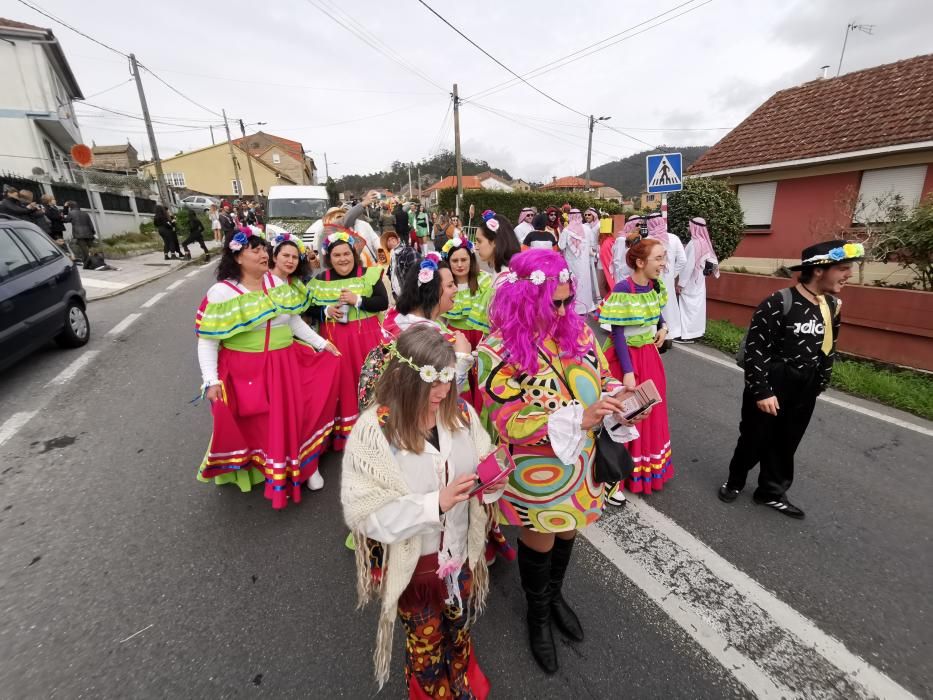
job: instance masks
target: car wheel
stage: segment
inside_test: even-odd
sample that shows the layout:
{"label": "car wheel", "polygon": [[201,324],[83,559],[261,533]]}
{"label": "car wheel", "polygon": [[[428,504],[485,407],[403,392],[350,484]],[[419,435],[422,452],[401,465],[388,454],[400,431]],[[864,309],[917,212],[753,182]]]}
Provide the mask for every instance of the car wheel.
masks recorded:
{"label": "car wheel", "polygon": [[84,309],[78,301],[71,299],[66,310],[64,330],[54,339],[60,347],[69,348],[77,348],[87,344],[90,337],[90,324]]}

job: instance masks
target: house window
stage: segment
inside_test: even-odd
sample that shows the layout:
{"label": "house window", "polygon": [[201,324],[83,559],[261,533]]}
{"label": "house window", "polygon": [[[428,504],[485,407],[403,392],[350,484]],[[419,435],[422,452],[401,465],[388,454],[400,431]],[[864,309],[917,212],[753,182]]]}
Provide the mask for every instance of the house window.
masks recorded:
{"label": "house window", "polygon": [[899,204],[909,211],[919,204],[927,171],[927,165],[921,165],[869,170],[863,171],[858,200],[853,215],[853,222],[862,224],[886,221],[890,216],[890,207]]}
{"label": "house window", "polygon": [[272,163],[275,164],[280,164],[281,160],[280,154],[278,153],[273,153],[272,156]]}
{"label": "house window", "polygon": [[773,182],[739,185],[738,198],[743,212],[745,227],[751,229],[767,229],[771,228],[773,210],[777,183]]}
{"label": "house window", "polygon": [[240,180],[231,180],[231,184],[234,195],[239,196],[242,194],[241,185]]}
{"label": "house window", "polygon": [[186,187],[185,177],[183,172],[168,172],[164,174],[166,184],[172,187],[182,188]]}
{"label": "house window", "polygon": [[51,169],[57,173],[59,169],[58,167],[58,163],[55,152],[52,147],[50,142],[48,140],[44,140],[44,144],[47,152],[48,158],[51,164]]}

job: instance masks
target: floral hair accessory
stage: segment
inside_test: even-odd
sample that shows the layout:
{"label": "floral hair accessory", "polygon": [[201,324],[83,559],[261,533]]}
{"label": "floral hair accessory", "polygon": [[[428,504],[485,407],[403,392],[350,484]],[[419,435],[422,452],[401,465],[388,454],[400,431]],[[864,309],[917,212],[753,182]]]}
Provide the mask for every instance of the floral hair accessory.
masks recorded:
{"label": "floral hair accessory", "polygon": [[351,236],[345,229],[331,234],[327,237],[325,247],[327,252],[329,253],[331,248],[338,243],[346,243],[352,247],[353,247],[355,241],[353,236]]}
{"label": "floral hair accessory", "polygon": [[438,268],[438,264],[435,255],[430,254],[420,263],[418,277],[418,287],[431,281],[432,281]]}
{"label": "floral hair accessory", "polygon": [[842,246],[830,249],[827,253],[814,255],[801,262],[801,265],[807,266],[812,265],[818,265],[822,263],[833,263],[853,259],[862,258],[865,254],[864,246],[860,243],[847,243]]}
{"label": "floral hair accessory", "polygon": [[496,213],[492,210],[486,210],[481,214],[486,228],[491,231],[494,232],[498,231],[499,223],[496,219]]}
{"label": "floral hair accessory", "polygon": [[511,271],[507,274],[506,278],[509,283],[513,283],[518,282],[519,278],[516,272],[511,272]]}
{"label": "floral hair accessory", "polygon": [[273,239],[273,250],[276,250],[285,243],[291,243],[297,247],[300,255],[304,256],[307,251],[303,242],[300,238],[289,233],[285,232],[277,235]]}
{"label": "floral hair accessory", "polygon": [[444,259],[447,259],[455,249],[463,248],[468,251],[472,251],[474,246],[469,240],[458,236],[446,242],[442,247],[442,251]]}
{"label": "floral hair accessory", "polygon": [[530,281],[537,286],[543,285],[547,278],[544,272],[540,270],[534,270],[529,277]]}
{"label": "floral hair accessory", "polygon": [[505,278],[508,283],[515,283],[519,281],[529,281],[538,286],[544,284],[548,279],[555,280],[555,279],[561,283],[566,283],[571,280],[572,275],[569,269],[565,268],[559,272],[558,277],[549,277],[541,270],[533,270],[528,277],[520,277],[513,271],[508,273]]}
{"label": "floral hair accessory", "polygon": [[561,270],[558,277],[559,282],[564,283],[568,283],[571,277],[570,269],[564,268],[566,269]]}
{"label": "floral hair accessory", "polygon": [[251,232],[246,233],[242,229],[233,235],[227,246],[232,252],[238,252],[244,248],[248,244],[248,239],[252,236]]}
{"label": "floral hair accessory", "polygon": [[452,367],[445,367],[439,370],[432,365],[417,366],[411,358],[405,357],[398,352],[396,345],[393,342],[390,346],[390,353],[402,363],[419,373],[420,378],[425,382],[431,384],[435,382],[449,383],[453,381],[455,377],[455,369]]}

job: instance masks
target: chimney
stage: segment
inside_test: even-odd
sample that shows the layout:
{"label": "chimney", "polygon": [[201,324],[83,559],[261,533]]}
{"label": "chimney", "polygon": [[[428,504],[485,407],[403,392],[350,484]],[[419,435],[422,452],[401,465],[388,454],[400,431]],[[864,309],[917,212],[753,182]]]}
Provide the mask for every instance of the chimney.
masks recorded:
{"label": "chimney", "polygon": [[552,176],[552,182],[556,182],[557,178],[556,176]]}
{"label": "chimney", "polygon": [[821,67],[822,73],[821,79],[826,79],[828,76],[828,71],[830,67],[829,65],[825,65]]}

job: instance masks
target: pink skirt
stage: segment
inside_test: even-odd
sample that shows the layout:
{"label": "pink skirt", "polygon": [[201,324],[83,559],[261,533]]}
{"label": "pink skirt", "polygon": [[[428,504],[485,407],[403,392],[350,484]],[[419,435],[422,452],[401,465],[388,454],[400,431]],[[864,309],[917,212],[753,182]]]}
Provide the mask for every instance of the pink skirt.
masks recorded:
{"label": "pink skirt", "polygon": [[378,317],[372,316],[361,320],[343,324],[330,321],[322,324],[320,330],[321,335],[332,342],[342,354],[336,374],[335,388],[337,399],[337,412],[334,433],[333,448],[336,452],[344,448],[346,440],[358,417],[359,393],[359,383],[362,365],[368,353],[383,340]]}
{"label": "pink skirt", "polygon": [[276,509],[284,508],[289,500],[300,502],[302,484],[317,471],[320,454],[327,448],[334,426],[335,396],[329,382],[336,374],[340,359],[326,352],[317,353],[307,347],[294,343],[288,347],[263,353],[242,352],[220,348],[218,374],[224,385],[224,400],[213,402],[212,409],[214,424],[210,447],[199,471],[199,478],[204,480],[229,474],[247,477],[231,479],[242,486],[259,482],[248,474],[253,471],[260,473],[265,484],[265,495]]}
{"label": "pink skirt", "polygon": [[[662,403],[653,407],[649,416],[636,425],[640,437],[626,444],[635,466],[631,477],[625,481],[625,486],[630,492],[645,495],[662,490],[665,483],[673,477],[674,471],[671,455],[671,447],[667,408],[666,377],[662,361],[656,347],[650,343],[639,348],[628,347],[637,383],[652,379],[662,398]],[[620,380],[624,376],[610,340],[606,355],[612,375]]]}

